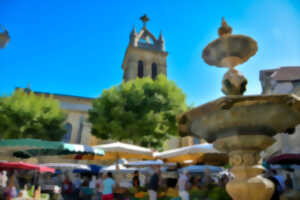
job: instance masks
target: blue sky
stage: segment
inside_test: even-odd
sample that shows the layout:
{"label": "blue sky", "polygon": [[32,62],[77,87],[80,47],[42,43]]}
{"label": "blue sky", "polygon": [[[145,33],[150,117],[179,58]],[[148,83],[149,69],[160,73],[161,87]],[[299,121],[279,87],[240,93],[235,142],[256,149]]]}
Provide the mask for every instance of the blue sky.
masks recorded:
{"label": "blue sky", "polygon": [[300,66],[300,0],[252,0],[220,1],[216,0],[204,1],[196,0],[192,1],[172,0],[143,1],[139,0],[112,1],[96,0],[83,1],[75,0],[50,0],[46,1],[36,0],[0,0],[0,22],[10,31],[11,41],[6,48],[0,51],[0,94],[10,94],[17,87],[25,87],[30,83],[32,90],[39,91],[93,97],[99,96],[102,90],[121,83],[123,72],[121,68],[122,61],[129,39],[129,34],[134,24],[138,30],[142,27],[139,17],[145,13],[151,18],[147,26],[157,37],[161,30],[166,40],[166,48],[169,53],[168,60],[168,78],[175,81],[184,91],[187,95],[188,102],[198,105],[222,96],[221,90],[221,79],[226,70],[209,66],[204,63],[201,57],[202,50],[208,43],[217,38],[217,31],[223,15],[235,34],[244,34],[253,37],[258,43],[259,51],[247,63],[237,67],[248,79],[248,89],[247,94],[257,94],[262,92],[259,80],[259,70],[275,68],[282,66]]}

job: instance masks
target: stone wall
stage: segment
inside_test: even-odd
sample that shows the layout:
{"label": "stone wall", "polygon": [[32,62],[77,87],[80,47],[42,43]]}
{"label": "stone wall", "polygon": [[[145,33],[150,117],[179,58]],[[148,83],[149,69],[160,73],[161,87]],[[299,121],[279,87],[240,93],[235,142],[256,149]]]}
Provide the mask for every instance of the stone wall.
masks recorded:
{"label": "stone wall", "polygon": [[156,63],[157,65],[157,73],[167,75],[167,69],[166,71],[167,65],[166,59],[167,55],[165,52],[157,52],[149,50],[147,50],[129,46],[126,53],[122,66],[122,67],[124,71],[124,79],[125,81],[137,79],[138,75],[137,71],[138,67],[138,62],[141,61],[143,62],[144,70],[144,77],[151,77],[152,71],[152,63]]}

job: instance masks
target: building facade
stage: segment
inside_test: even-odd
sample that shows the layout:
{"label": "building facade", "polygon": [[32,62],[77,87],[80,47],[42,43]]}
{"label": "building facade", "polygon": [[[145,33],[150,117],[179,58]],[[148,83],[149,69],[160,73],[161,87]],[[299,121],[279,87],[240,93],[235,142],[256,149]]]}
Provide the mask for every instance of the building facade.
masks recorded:
{"label": "building facade", "polygon": [[94,145],[98,144],[99,140],[95,137],[91,135],[91,125],[88,121],[88,110],[92,108],[92,102],[94,98],[76,96],[61,94],[49,94],[51,93],[33,91],[29,88],[17,88],[16,90],[22,89],[27,92],[33,92],[35,95],[40,96],[51,97],[59,102],[61,109],[65,112],[67,116],[65,124],[66,133],[62,139],[64,142],[71,143],[83,144],[88,145]]}
{"label": "building facade", "polygon": [[[279,94],[294,94],[300,97],[300,66],[296,67],[281,67],[276,69],[266,70],[262,70],[260,73],[260,79],[262,87],[262,95]],[[265,156],[268,157],[272,155],[280,154],[285,153],[300,153],[300,127],[299,124],[296,128],[295,133],[291,135],[283,134],[279,134],[275,136],[276,140],[276,143],[267,149]]]}

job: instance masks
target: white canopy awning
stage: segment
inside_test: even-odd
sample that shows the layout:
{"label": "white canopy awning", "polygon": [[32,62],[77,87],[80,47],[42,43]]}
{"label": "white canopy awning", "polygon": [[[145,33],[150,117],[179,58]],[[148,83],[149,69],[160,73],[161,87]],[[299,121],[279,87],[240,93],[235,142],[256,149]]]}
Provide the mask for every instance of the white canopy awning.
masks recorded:
{"label": "white canopy awning", "polygon": [[151,149],[146,148],[139,146],[136,145],[123,143],[119,142],[114,142],[116,143],[111,143],[107,144],[92,146],[95,148],[99,148],[105,151],[106,152],[122,152],[130,154],[142,154],[150,156],[152,156],[153,153]]}
{"label": "white canopy awning", "polygon": [[69,170],[77,169],[90,170],[90,167],[87,165],[83,164],[67,163],[46,163],[44,164],[40,164],[40,166],[44,166],[51,167],[57,169],[66,170],[70,169]]}
{"label": "white canopy awning", "polygon": [[118,164],[119,169],[117,169],[117,168],[116,164],[112,164],[114,165],[107,166],[102,168],[101,172],[117,172],[117,170],[119,170],[119,172],[133,172],[138,169],[134,168],[128,168],[121,164]]}
{"label": "white canopy awning", "polygon": [[165,159],[173,157],[182,156],[191,154],[204,153],[217,153],[218,151],[214,149],[212,144],[208,143],[202,143],[204,144],[199,144],[185,147],[168,150],[163,152],[155,153],[155,156],[156,158]]}
{"label": "white canopy awning", "polygon": [[177,164],[173,163],[165,163],[161,160],[147,160],[145,161],[138,161],[128,162],[124,165],[134,167],[140,167],[155,166],[174,166]]}

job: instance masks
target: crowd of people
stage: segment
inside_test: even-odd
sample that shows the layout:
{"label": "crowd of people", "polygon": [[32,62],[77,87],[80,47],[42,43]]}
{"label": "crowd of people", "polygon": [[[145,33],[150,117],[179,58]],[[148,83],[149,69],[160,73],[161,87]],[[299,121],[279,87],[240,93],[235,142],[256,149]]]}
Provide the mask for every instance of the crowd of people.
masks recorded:
{"label": "crowd of people", "polygon": [[[93,175],[72,174],[72,178],[67,174],[53,175],[49,174],[39,175],[36,173],[31,174],[31,177],[26,171],[12,171],[8,173],[5,171],[0,172],[0,200],[5,199],[5,200],[14,198],[18,196],[25,190],[29,191],[32,188],[40,188],[41,191],[50,194],[50,199],[77,200],[102,200],[127,199],[121,195],[115,190],[121,186],[115,181],[111,172],[99,174],[97,176]],[[138,190],[142,187],[145,187],[148,193],[150,200],[154,200],[158,199],[158,191],[162,188],[168,188],[167,183],[162,179],[160,167],[152,167],[152,173],[148,174],[146,183],[142,186],[139,171],[135,171],[133,176],[130,182],[132,187]],[[187,172],[183,172],[180,176],[176,184],[168,184],[178,188],[180,197],[183,199],[187,199],[187,188],[195,187],[196,182],[200,179],[187,179]],[[205,176],[202,180],[211,181],[213,180]],[[59,190],[54,188],[48,186],[58,186]]]}
{"label": "crowd of people", "polygon": [[[35,187],[36,188],[41,187],[41,190],[50,194],[50,199],[65,200],[102,200],[125,199],[130,199],[118,194],[117,189],[121,187],[116,180],[115,181],[111,172],[94,175],[87,175],[75,174],[71,179],[67,173],[62,176],[52,175],[49,174],[41,177],[35,174],[28,176],[16,171],[9,172],[3,171],[0,174],[0,200],[8,200],[18,196],[18,194],[29,188]],[[216,185],[221,188],[225,188],[226,183],[232,178],[228,174],[224,174],[217,179],[216,181],[207,169],[203,175],[191,175],[186,171],[182,171],[177,178],[168,182],[162,178],[160,167],[156,166],[153,166],[152,171],[147,178],[145,186],[141,184],[139,171],[135,171],[131,181],[131,186],[138,191],[141,187],[145,187],[150,200],[157,200],[159,191],[163,188],[167,191],[172,191],[178,195],[183,200],[189,200],[191,191],[199,191],[206,190],[208,185]],[[271,200],[279,200],[280,196],[283,192],[288,191],[293,189],[293,182],[289,173],[285,177],[279,174],[274,170],[270,170],[264,175],[275,184],[275,191]],[[59,191],[46,186],[53,185],[59,186]]]}
{"label": "crowd of people", "polygon": [[[116,185],[111,172],[103,174],[99,174],[98,177],[94,176],[81,176],[80,174],[76,174],[72,181],[66,173],[62,179],[61,176],[53,175],[54,176],[48,175],[37,178],[36,174],[23,180],[25,177],[16,171],[8,173],[5,171],[0,172],[0,173],[0,200],[9,200],[24,194],[23,192],[30,193],[30,189],[27,188],[33,188],[34,192],[38,187],[40,191],[41,190],[50,194],[50,199],[65,200],[113,200],[113,192]],[[54,189],[57,185],[59,189]],[[55,186],[50,188],[49,186]],[[28,194],[24,195],[27,196]]]}

